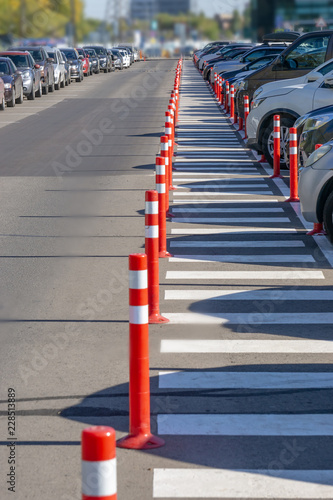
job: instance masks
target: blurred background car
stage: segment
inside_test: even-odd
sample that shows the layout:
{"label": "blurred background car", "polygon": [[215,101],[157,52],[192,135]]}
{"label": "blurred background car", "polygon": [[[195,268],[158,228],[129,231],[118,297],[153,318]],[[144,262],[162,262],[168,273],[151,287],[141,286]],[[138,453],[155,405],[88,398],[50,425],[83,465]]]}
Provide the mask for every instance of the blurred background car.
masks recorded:
{"label": "blurred background car", "polygon": [[0,57],[0,76],[4,83],[5,95],[5,99],[7,106],[11,107],[15,107],[15,104],[23,104],[23,82],[22,75],[18,72],[16,67],[10,59],[6,57]]}
{"label": "blurred background car", "polygon": [[94,49],[85,47],[87,48],[84,48],[85,52],[89,55],[89,59],[91,66],[92,73],[99,74],[100,72],[100,64],[99,59]]}
{"label": "blurred background car", "polygon": [[0,111],[4,111],[6,106],[5,103],[5,93],[4,82],[2,78],[0,78]]}
{"label": "blurred background car", "polygon": [[129,53],[125,49],[117,48],[117,49],[121,55],[123,60],[123,67],[127,69],[129,68],[131,64],[130,57]]}
{"label": "blurred background car", "polygon": [[89,55],[84,48],[76,48],[77,51],[80,56],[82,56],[83,70],[84,76],[86,77],[92,74],[92,65],[90,64]]}
{"label": "blurred background car", "polygon": [[111,49],[111,51],[112,53],[115,58],[114,62],[115,66],[116,69],[123,70],[124,66],[124,61],[123,56],[120,51],[121,50],[115,49]]}
{"label": "blurred background car", "polygon": [[4,52],[0,52],[0,57],[8,57],[13,62],[17,69],[17,73],[21,74],[23,82],[23,92],[28,100],[34,100],[36,96],[38,97],[42,97],[42,87],[40,66],[33,59],[29,52],[13,52],[8,51]]}
{"label": "blurred background car", "polygon": [[315,110],[302,116],[296,121],[294,125],[297,129],[297,133],[299,140],[299,166],[301,167],[305,165],[308,158],[315,150],[316,145],[326,143],[333,139],[333,106],[327,106]]}
{"label": "blurred background car", "polygon": [[43,93],[48,95],[48,92],[54,92],[55,88],[55,84],[53,63],[51,59],[48,55],[44,47],[40,46],[23,46],[19,47],[12,47],[8,50],[24,51],[28,51],[31,55],[36,63],[40,65],[41,77]]}
{"label": "blurred background car", "polygon": [[52,60],[53,67],[54,71],[54,79],[55,89],[58,90],[65,87],[65,64],[61,53],[59,49],[55,48],[50,48],[46,47],[47,54]]}
{"label": "blurred background car", "polygon": [[82,48],[87,49],[94,49],[95,53],[96,53],[99,60],[100,70],[105,72],[106,73],[111,71],[112,67],[112,62],[111,62],[106,49],[102,46],[85,46]]}
{"label": "blurred background car", "polygon": [[63,48],[65,49],[61,49],[61,50],[66,56],[70,65],[71,73],[71,79],[75,79],[77,83],[82,82],[82,81],[84,77],[83,75],[83,71],[82,56],[79,55],[75,48]]}
{"label": "blurred background car", "polygon": [[60,51],[64,65],[65,73],[65,85],[67,86],[71,84],[71,70],[69,62],[67,59],[66,55],[61,51]]}

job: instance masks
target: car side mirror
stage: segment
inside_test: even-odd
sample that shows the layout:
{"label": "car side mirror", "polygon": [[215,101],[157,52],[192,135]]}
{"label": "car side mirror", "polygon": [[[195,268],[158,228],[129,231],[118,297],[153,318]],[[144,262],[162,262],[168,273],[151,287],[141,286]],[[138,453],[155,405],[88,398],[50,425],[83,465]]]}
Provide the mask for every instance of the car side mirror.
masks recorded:
{"label": "car side mirror", "polygon": [[52,58],[47,58],[47,62],[54,63],[54,59]]}
{"label": "car side mirror", "polygon": [[333,78],[332,76],[330,77],[326,77],[324,80],[325,85],[328,87],[329,87],[333,88]]}
{"label": "car side mirror", "polygon": [[244,62],[244,58],[242,57],[240,57],[239,60],[240,63],[243,63]]}
{"label": "car side mirror", "polygon": [[34,67],[36,69],[40,69],[40,65],[39,64],[35,64]]}
{"label": "car side mirror", "polygon": [[313,72],[307,76],[307,82],[310,83],[318,81],[322,76],[322,74],[318,72]]}

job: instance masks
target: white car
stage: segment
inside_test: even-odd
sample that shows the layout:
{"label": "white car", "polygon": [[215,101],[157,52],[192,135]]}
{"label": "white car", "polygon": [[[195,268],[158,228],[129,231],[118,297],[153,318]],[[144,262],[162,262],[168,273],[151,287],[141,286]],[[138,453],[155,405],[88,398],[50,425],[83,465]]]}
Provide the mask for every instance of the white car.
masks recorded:
{"label": "white car", "polygon": [[289,128],[294,126],[296,120],[301,116],[315,109],[327,106],[331,104],[333,99],[333,70],[325,75],[321,74],[317,68],[316,72],[309,73],[306,77],[306,83],[286,84],[288,81],[280,81],[280,86],[266,91],[270,84],[263,86],[263,90],[252,102],[252,107],[246,123],[248,139],[248,146],[260,153],[264,154],[268,162],[273,165],[273,119],[274,115],[280,115],[281,135],[281,168],[286,167],[289,163],[288,157],[289,151]]}
{"label": "white car", "polygon": [[45,47],[49,57],[53,59],[55,89],[58,90],[65,87],[66,75],[65,61],[60,50],[57,48]]}
{"label": "white car", "polygon": [[123,58],[123,65],[126,69],[130,67],[131,65],[131,59],[129,54],[126,50],[122,49],[116,49],[119,51]]}

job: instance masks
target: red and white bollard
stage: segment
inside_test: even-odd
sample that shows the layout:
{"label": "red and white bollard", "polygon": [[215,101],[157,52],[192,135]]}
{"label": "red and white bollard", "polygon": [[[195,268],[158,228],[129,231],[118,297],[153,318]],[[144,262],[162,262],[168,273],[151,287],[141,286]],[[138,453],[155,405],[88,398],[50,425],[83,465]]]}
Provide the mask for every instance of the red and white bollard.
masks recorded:
{"label": "red and white bollard", "polygon": [[[307,231],[307,235],[311,235],[311,236],[315,235],[322,236],[320,235],[325,235],[327,234],[324,228],[322,223],[314,223],[314,226],[312,230],[308,232]],[[319,149],[322,145],[323,144],[316,144],[315,146],[315,150]]]}
{"label": "red and white bollard", "polygon": [[154,190],[146,191],[145,202],[145,252],[147,256],[148,268],[148,294],[149,316],[149,324],[157,324],[170,322],[160,314],[159,297],[159,217],[158,192]]}
{"label": "red and white bollard", "polygon": [[282,178],[280,171],[280,120],[280,116],[278,115],[274,115],[273,137],[274,143],[274,145],[273,170],[274,168],[273,175],[269,178]]}
{"label": "red and white bollard", "polygon": [[290,202],[299,202],[298,193],[298,168],[297,133],[297,129],[293,127],[289,129],[289,151],[290,173],[290,197],[285,201]]}
{"label": "red and white bollard", "polygon": [[129,325],[130,347],[129,404],[129,416],[130,424],[129,435],[117,442],[117,447],[132,449],[150,449],[157,448],[166,444],[162,439],[151,434],[150,419],[150,390],[149,367],[149,337],[148,314],[148,289],[147,258],[147,254],[133,254],[129,256]]}
{"label": "red and white bollard", "polygon": [[222,107],[224,103],[224,97],[223,84],[225,80],[222,77],[221,82],[221,90],[220,103]]}
{"label": "red and white bollard", "polygon": [[230,87],[230,119],[233,120],[234,118],[235,109],[234,104],[234,87],[232,84]]}
{"label": "red and white bollard", "polygon": [[230,91],[229,86],[229,81],[226,81],[226,90],[225,107],[225,111],[228,115],[229,111],[229,95]]}
{"label": "red and white bollard", "polygon": [[218,73],[214,72],[214,93],[217,98],[217,74]]}
{"label": "red and white bollard", "polygon": [[168,165],[169,170],[168,181],[169,181],[168,188],[170,190],[176,190],[177,188],[172,185],[172,173],[173,153],[173,149],[172,130],[171,123],[167,122],[165,122],[165,135],[168,139],[168,156],[169,160]]}
{"label": "red and white bollard", "polygon": [[249,98],[246,94],[244,97],[244,127],[245,135],[244,139],[248,138],[247,137],[247,128],[246,124],[249,113]]}
{"label": "red and white bollard", "polygon": [[166,193],[165,170],[165,159],[161,157],[157,156],[156,159],[156,189],[158,193],[158,198],[159,214],[158,218],[159,224],[159,257],[162,258],[170,257],[172,256],[167,250],[166,225]]}
{"label": "red and white bollard", "polygon": [[242,131],[243,129],[243,119],[240,115],[239,118],[239,126],[238,131]]}
{"label": "red and white bollard", "polygon": [[166,136],[162,136],[161,139],[161,151],[160,156],[164,159],[165,163],[165,169],[166,191],[166,216],[169,217],[174,217],[174,215],[173,214],[169,212],[169,183],[170,185],[169,176],[170,171],[169,164],[169,138]]}
{"label": "red and white bollard", "polygon": [[116,450],[116,434],[113,428],[102,426],[95,426],[83,430],[82,435],[81,447],[82,455],[82,500],[117,500],[117,473]]}

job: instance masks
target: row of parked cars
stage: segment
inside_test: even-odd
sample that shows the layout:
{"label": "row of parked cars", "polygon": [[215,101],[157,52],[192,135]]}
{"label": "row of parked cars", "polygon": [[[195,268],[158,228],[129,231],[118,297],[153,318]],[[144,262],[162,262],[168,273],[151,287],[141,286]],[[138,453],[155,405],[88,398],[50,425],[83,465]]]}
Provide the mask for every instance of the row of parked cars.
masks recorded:
{"label": "row of parked cars", "polygon": [[29,101],[69,85],[73,81],[82,82],[83,78],[95,74],[112,72],[116,69],[121,70],[129,68],[134,62],[140,59],[138,50],[130,46],[121,46],[110,49],[100,46],[87,46],[80,48],[62,48],[38,46],[19,46],[11,47],[6,51],[0,52],[0,110],[4,110],[6,106],[13,107],[17,104],[22,104],[25,96]]}
{"label": "row of parked cars", "polygon": [[264,37],[262,44],[247,44],[223,42],[214,42],[194,54],[194,62],[202,73],[204,78],[213,83],[215,74],[218,74],[235,87],[235,112],[244,120],[244,95],[249,96],[251,106],[246,125],[248,139],[247,145],[260,154],[264,154],[268,162],[272,165],[274,137],[273,120],[274,115],[280,115],[281,125],[281,168],[289,168],[289,127],[296,127],[299,146],[299,194],[302,212],[306,220],[315,223],[324,223],[329,239],[333,244],[333,43],[333,30],[324,30],[302,34],[294,32],[276,33]]}

